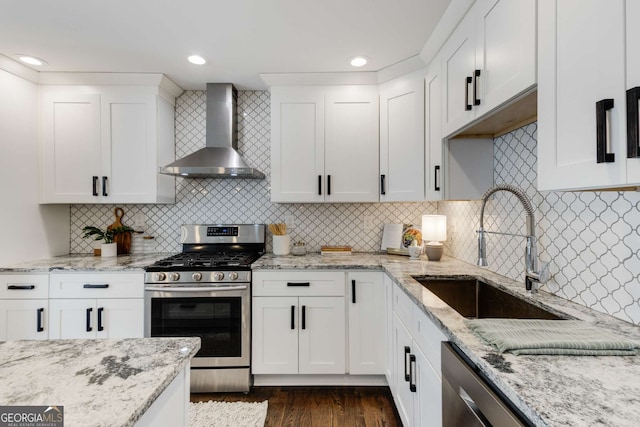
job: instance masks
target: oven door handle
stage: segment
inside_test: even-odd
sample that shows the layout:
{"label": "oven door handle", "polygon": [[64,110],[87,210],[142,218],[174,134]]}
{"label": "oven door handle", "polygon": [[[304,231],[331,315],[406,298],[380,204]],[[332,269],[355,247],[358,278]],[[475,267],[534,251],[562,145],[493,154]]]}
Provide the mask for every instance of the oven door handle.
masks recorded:
{"label": "oven door handle", "polygon": [[244,290],[248,289],[248,285],[236,285],[232,286],[223,286],[201,287],[151,287],[149,286],[145,287],[145,291],[175,292],[183,292],[222,291],[227,291]]}

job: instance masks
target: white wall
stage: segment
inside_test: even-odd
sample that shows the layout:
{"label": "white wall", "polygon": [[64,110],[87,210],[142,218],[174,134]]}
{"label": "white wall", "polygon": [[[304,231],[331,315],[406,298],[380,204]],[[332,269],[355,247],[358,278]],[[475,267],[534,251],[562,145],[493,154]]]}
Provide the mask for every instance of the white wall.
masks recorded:
{"label": "white wall", "polygon": [[68,205],[38,205],[38,86],[32,82],[0,69],[0,221],[2,232],[0,239],[0,266],[18,262],[65,254],[69,252],[69,226],[70,222]]}

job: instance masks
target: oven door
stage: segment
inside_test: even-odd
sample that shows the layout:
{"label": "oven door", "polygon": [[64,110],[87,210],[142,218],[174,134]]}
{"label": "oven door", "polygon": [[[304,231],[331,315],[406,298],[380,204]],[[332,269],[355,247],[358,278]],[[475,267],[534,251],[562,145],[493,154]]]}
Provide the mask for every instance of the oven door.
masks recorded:
{"label": "oven door", "polygon": [[249,285],[239,283],[230,285],[225,284],[197,285],[183,284],[177,286],[147,285],[145,289],[145,337],[201,337],[201,348],[191,362],[191,367],[248,367],[250,362],[250,314]]}

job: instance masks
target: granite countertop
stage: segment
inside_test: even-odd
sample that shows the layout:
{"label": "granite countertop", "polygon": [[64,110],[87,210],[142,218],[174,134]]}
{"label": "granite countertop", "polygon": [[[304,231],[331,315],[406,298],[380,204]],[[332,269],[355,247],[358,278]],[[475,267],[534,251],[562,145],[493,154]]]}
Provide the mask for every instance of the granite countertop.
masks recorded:
{"label": "granite countertop", "polygon": [[442,330],[497,387],[537,426],[635,426],[640,424],[640,356],[518,356],[508,353],[500,354],[476,335],[465,325],[464,318],[417,282],[412,276],[468,276],[477,278],[521,296],[542,307],[610,330],[628,338],[640,340],[640,327],[552,295],[543,290],[531,297],[527,297],[523,284],[462,261],[447,257],[438,262],[432,262],[423,257],[418,262],[398,255],[355,254],[341,257],[310,254],[301,257],[265,255],[252,265],[254,270],[327,269],[362,269],[381,270],[387,273]]}
{"label": "granite countertop", "polygon": [[0,342],[0,405],[64,406],[64,425],[73,426],[132,426],[147,410],[171,382],[187,365],[200,347],[200,338],[146,338],[145,339],[17,341]]}
{"label": "granite countertop", "polygon": [[27,273],[93,271],[113,272],[128,271],[144,271],[144,267],[148,266],[162,259],[173,255],[173,253],[153,253],[145,254],[120,255],[116,257],[107,257],[93,256],[88,254],[68,255],[39,260],[22,262],[6,266],[0,266],[0,273]]}

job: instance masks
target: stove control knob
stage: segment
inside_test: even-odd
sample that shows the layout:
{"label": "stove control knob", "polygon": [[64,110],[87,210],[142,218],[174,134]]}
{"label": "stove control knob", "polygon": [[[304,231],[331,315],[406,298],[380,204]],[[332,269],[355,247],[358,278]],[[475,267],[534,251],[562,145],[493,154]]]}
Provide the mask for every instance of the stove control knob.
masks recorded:
{"label": "stove control knob", "polygon": [[174,281],[178,281],[180,278],[180,274],[176,272],[170,274],[170,280]]}
{"label": "stove control knob", "polygon": [[166,276],[166,274],[164,273],[156,273],[154,279],[157,281],[161,281],[165,280]]}
{"label": "stove control knob", "polygon": [[192,279],[195,281],[200,281],[202,278],[202,273],[198,272],[196,272],[192,274]]}
{"label": "stove control knob", "polygon": [[231,272],[229,275],[229,279],[232,280],[237,280],[238,278],[238,273],[236,272]]}
{"label": "stove control knob", "polygon": [[215,274],[214,272],[214,280],[219,281],[223,280],[224,276],[224,273],[220,272],[216,272]]}

